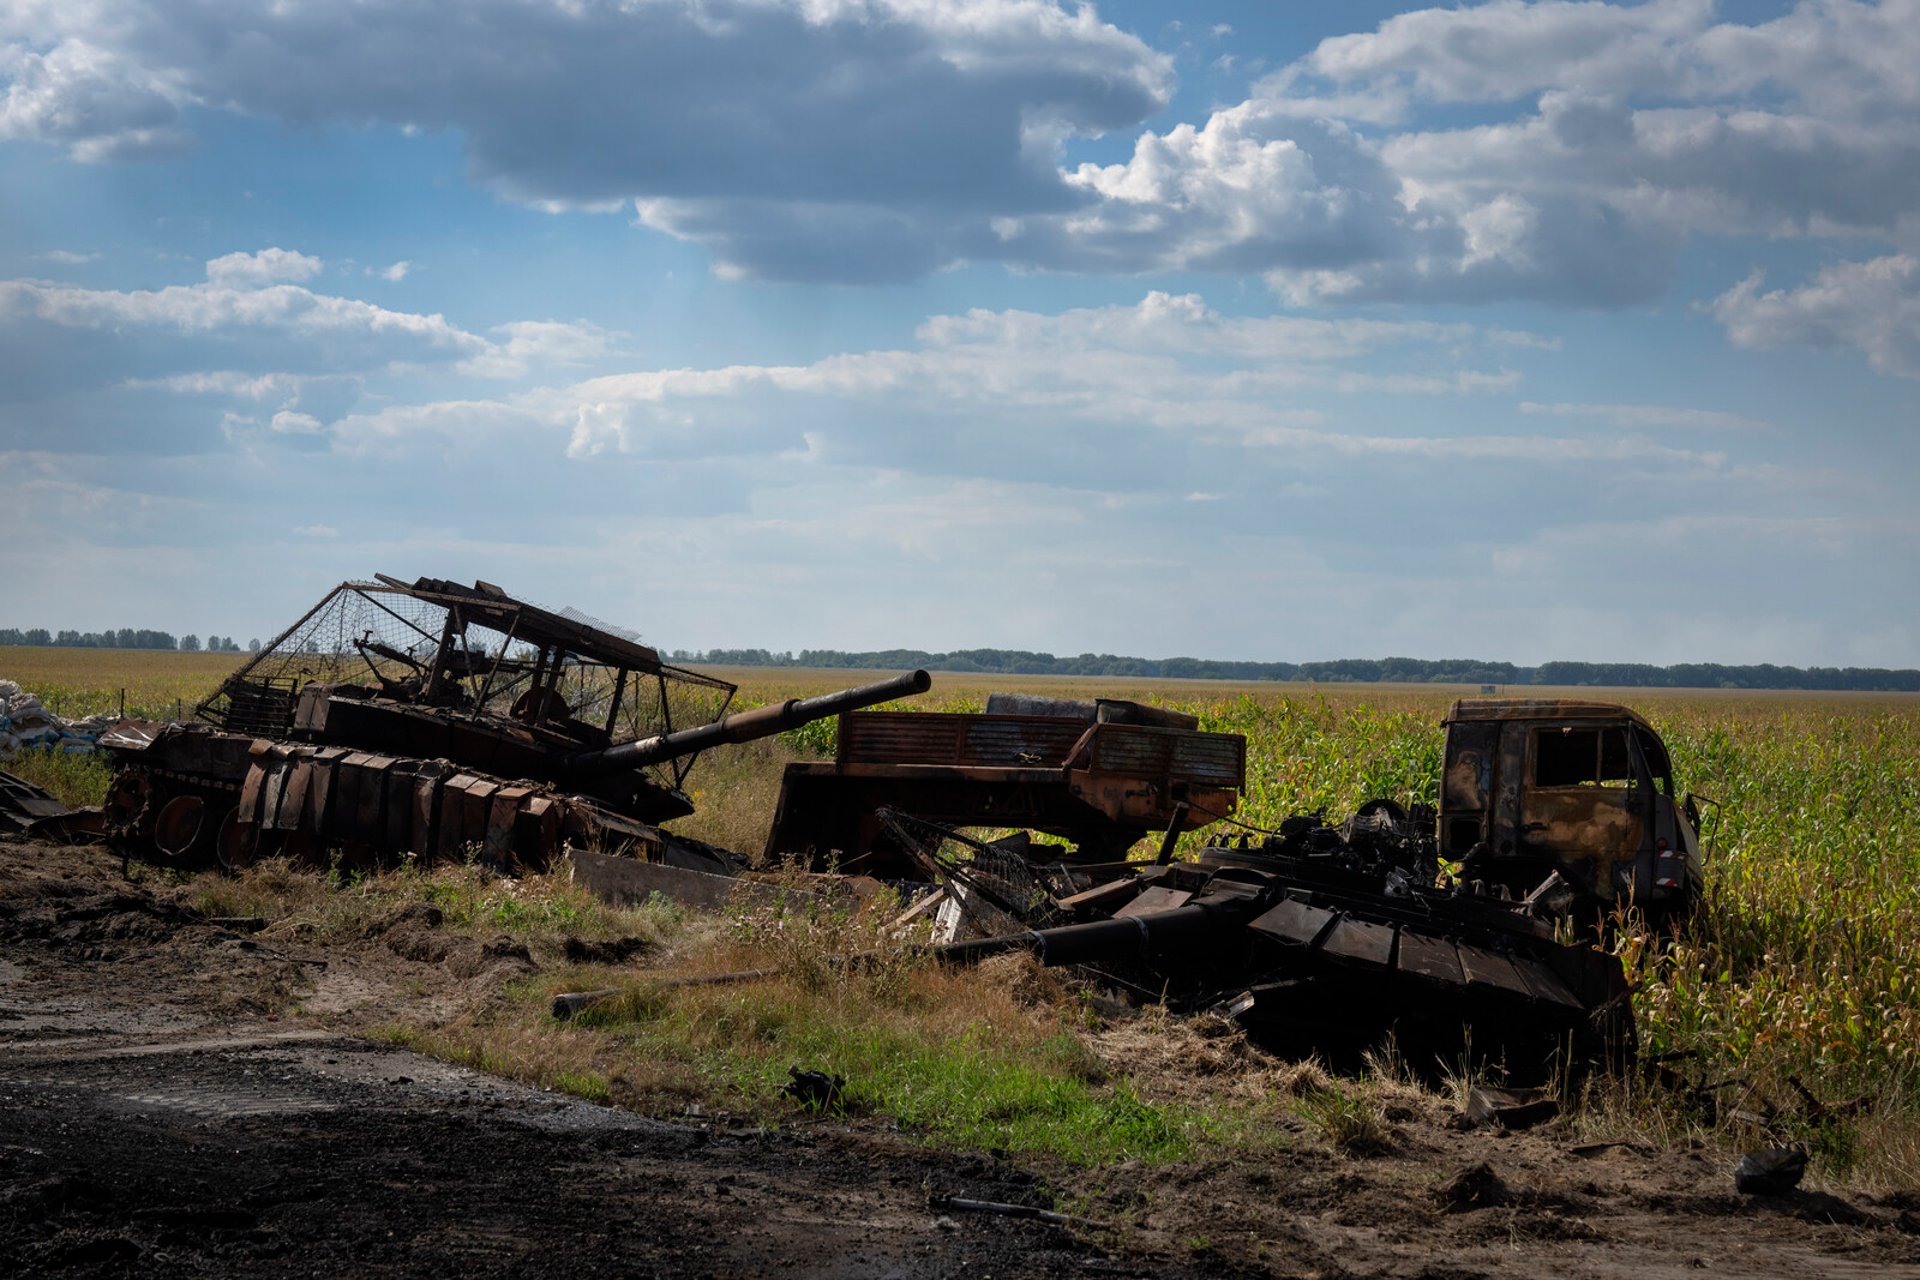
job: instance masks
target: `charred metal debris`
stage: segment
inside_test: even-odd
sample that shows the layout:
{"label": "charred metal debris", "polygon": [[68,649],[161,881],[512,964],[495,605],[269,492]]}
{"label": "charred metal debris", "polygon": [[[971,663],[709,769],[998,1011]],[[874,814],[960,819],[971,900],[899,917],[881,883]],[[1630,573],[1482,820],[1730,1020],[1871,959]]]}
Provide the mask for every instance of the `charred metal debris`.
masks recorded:
{"label": "charred metal debris", "polygon": [[[1145,1000],[1229,1014],[1277,1045],[1322,1051],[1369,1044],[1390,1029],[1404,1049],[1444,1052],[1467,1028],[1476,1052],[1518,1063],[1615,1058],[1632,1049],[1629,991],[1618,960],[1591,945],[1594,924],[1628,903],[1655,919],[1686,911],[1701,883],[1696,803],[1676,793],[1668,751],[1648,722],[1628,709],[1591,701],[1467,699],[1449,709],[1438,810],[1375,799],[1341,823],[1305,814],[1258,832],[1234,818],[1245,783],[1246,741],[1176,712],[1118,700],[1075,701],[995,694],[979,714],[864,710],[929,688],[925,672],[728,716],[735,685],[667,662],[638,639],[573,612],[544,610],[490,585],[386,578],[342,584],[229,678],[183,724],[122,720],[101,737],[115,770],[103,811],[87,816],[0,777],[0,824],[72,834],[92,822],[127,857],[235,870],[272,853],[372,867],[405,858],[477,860],[504,871],[542,868],[565,849],[670,876],[736,876],[749,859],[675,834],[663,824],[693,812],[684,784],[700,753],[838,715],[835,758],[787,767],[765,857],[899,883],[913,903],[900,922],[937,914],[935,955],[957,965],[1019,950]],[[1242,830],[1175,861],[1178,838],[1224,821]],[[1128,855],[1146,837],[1158,839],[1150,862]]]}

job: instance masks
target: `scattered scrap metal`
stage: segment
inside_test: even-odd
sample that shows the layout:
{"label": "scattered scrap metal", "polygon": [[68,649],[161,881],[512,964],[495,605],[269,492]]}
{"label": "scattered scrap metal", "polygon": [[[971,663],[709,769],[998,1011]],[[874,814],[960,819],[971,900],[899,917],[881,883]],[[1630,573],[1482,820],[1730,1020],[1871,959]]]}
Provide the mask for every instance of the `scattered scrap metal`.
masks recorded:
{"label": "scattered scrap metal", "polygon": [[54,840],[84,839],[99,834],[99,815],[97,811],[71,809],[41,787],[6,771],[0,771],[0,831]]}

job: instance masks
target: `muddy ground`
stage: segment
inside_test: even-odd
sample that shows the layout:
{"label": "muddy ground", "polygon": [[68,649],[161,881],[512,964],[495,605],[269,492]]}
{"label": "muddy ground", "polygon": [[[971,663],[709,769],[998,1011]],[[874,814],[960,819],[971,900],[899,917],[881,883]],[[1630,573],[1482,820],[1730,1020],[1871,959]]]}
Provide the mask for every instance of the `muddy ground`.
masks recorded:
{"label": "muddy ground", "polygon": [[[415,1055],[356,1035],[402,1011],[444,1013],[530,961],[510,948],[397,949],[376,939],[336,946],[227,928],[198,917],[163,880],[129,881],[105,852],[0,839],[0,1274],[532,1274],[938,1276],[1250,1274],[1407,1277],[1920,1276],[1920,1196],[1810,1187],[1771,1200],[1736,1195],[1724,1152],[1581,1144],[1561,1126],[1508,1135],[1461,1128],[1442,1098],[1408,1089],[1387,1099],[1392,1136],[1383,1153],[1361,1157],[1309,1146],[1278,1159],[1084,1171],[1026,1168],[1001,1156],[931,1153],[871,1122],[803,1122],[772,1130],[728,1118],[652,1118],[536,1090]],[[1067,1209],[1081,1222],[1064,1226],[950,1208],[948,1197]]]}

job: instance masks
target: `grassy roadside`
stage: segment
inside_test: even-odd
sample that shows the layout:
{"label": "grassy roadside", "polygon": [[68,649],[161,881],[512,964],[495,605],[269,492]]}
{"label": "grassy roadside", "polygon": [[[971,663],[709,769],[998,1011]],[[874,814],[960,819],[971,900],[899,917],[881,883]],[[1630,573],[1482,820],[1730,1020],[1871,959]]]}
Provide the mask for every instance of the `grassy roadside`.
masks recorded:
{"label": "grassy roadside", "polygon": [[[941,1148],[1001,1152],[1063,1168],[1169,1164],[1207,1156],[1261,1155],[1342,1136],[1378,1112],[1367,1081],[1336,1081],[1314,1066],[1275,1061],[1249,1048],[1231,1024],[1112,1009],[1025,957],[1006,957],[969,972],[931,964],[882,927],[898,910],[887,894],[854,909],[738,910],[720,916],[692,914],[662,899],[636,910],[611,909],[558,874],[509,882],[463,867],[331,879],[272,861],[233,879],[204,874],[183,884],[182,896],[207,915],[263,915],[270,923],[260,936],[375,948],[402,926],[416,928],[432,908],[433,930],[451,939],[523,946],[535,969],[498,982],[468,979],[468,996],[447,1016],[405,1016],[362,1028],[379,1039],[531,1083],[654,1114],[722,1114],[768,1124],[804,1123],[812,1113],[780,1093],[795,1066],[845,1078],[844,1104],[835,1112]],[[620,992],[566,1023],[550,1015],[552,995],[609,987]],[[683,980],[748,968],[773,969],[767,980],[731,985],[676,985]],[[846,957],[878,953],[873,963],[847,964]]]}

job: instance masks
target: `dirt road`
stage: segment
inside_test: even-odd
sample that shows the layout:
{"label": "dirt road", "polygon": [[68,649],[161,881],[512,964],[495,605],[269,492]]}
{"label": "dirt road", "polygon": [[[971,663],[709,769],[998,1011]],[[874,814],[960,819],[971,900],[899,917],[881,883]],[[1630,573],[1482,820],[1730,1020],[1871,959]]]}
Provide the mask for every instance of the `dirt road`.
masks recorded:
{"label": "dirt road", "polygon": [[[1721,1156],[1703,1151],[1569,1150],[1566,1135],[1459,1132],[1437,1099],[1396,1102],[1394,1149],[1372,1160],[1307,1149],[1275,1168],[1228,1160],[1173,1168],[1030,1172],[1002,1158],[931,1154],[867,1121],[789,1125],[778,1132],[724,1118],[655,1119],[543,1092],[342,1033],[356,1005],[435,1000],[486,977],[409,960],[384,946],[355,951],[216,926],[159,881],[128,882],[102,852],[0,840],[0,1274],[215,1274],[984,1276],[1098,1274],[1662,1277],[1688,1275],[1920,1277],[1920,1197],[1802,1193],[1766,1202],[1736,1197]],[[951,1210],[946,1197],[1071,1208],[1108,1225],[1078,1228]]]}

